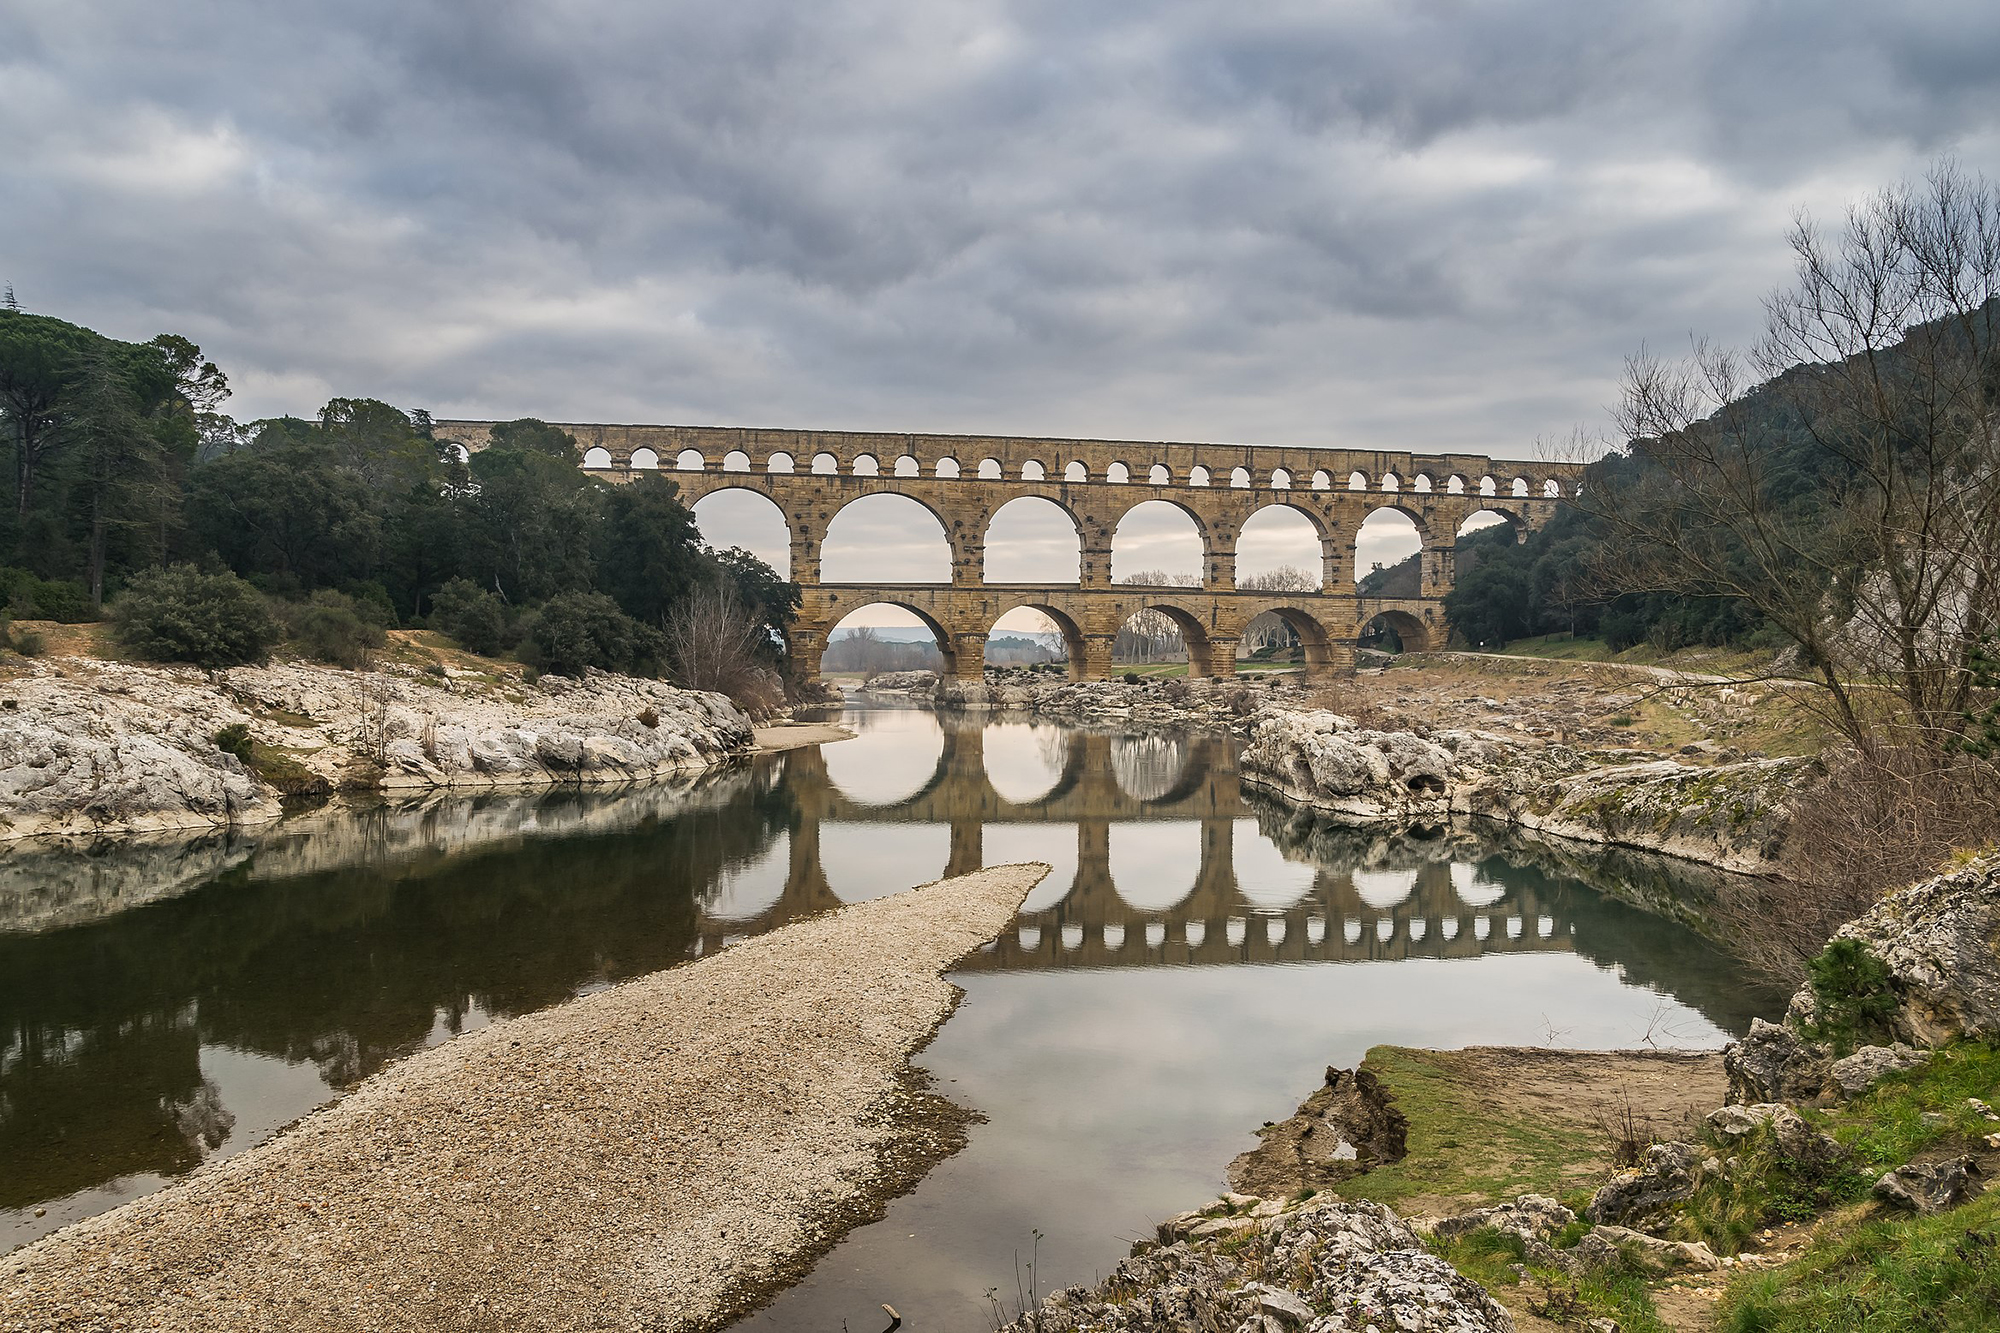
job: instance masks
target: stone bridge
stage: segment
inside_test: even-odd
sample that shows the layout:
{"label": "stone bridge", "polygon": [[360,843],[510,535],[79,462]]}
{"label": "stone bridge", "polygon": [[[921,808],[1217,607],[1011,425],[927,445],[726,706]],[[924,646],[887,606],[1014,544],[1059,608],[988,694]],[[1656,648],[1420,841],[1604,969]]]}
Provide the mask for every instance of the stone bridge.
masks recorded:
{"label": "stone bridge", "polygon": [[[936,636],[948,674],[963,681],[982,677],[986,637],[1001,615],[1027,607],[1053,620],[1066,641],[1073,677],[1102,680],[1111,674],[1112,641],[1130,614],[1152,608],[1175,622],[1187,644],[1191,675],[1233,675],[1237,648],[1249,623],[1268,612],[1287,622],[1303,644],[1308,675],[1351,668],[1355,640],[1380,616],[1410,648],[1440,646],[1448,632],[1441,600],[1453,584],[1459,527],[1476,512],[1493,510],[1521,531],[1543,527],[1577,482],[1573,464],[1500,462],[1484,456],[1218,444],[558,423],[584,446],[583,468],[614,482],[669,468],[691,504],[718,491],[737,488],[765,495],[783,515],[790,541],[790,573],[804,597],[789,647],[799,677],[814,678],[829,634],[848,613],[874,603],[894,604],[917,615]],[[820,580],[822,546],[835,516],[857,499],[882,492],[905,496],[924,506],[942,526],[952,559],[950,584],[827,584]],[[1076,583],[1045,585],[989,583],[984,579],[987,533],[1000,507],[1025,496],[1055,504],[1076,527],[1081,575]],[[1174,505],[1191,519],[1204,548],[1201,588],[1149,588],[1112,584],[1112,539],[1127,512],[1154,499]],[[1235,570],[1238,539],[1250,518],[1273,506],[1288,507],[1311,522],[1321,546],[1321,591],[1279,594],[1240,589]],[[1360,598],[1355,590],[1354,542],[1369,514],[1394,508],[1413,521],[1422,544],[1418,597]],[[486,446],[493,422],[444,421],[436,433],[473,451]]]}

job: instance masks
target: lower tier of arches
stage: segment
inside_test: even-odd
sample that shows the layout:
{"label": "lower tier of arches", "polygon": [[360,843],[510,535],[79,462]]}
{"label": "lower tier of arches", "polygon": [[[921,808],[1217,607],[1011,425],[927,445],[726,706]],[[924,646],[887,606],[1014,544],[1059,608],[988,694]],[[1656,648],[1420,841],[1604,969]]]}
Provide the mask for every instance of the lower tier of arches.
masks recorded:
{"label": "lower tier of arches", "polygon": [[1009,612],[1027,608],[1048,618],[1061,634],[1072,679],[1105,680],[1119,672],[1112,655],[1120,630],[1133,616],[1150,611],[1171,621],[1184,645],[1189,675],[1200,677],[1234,676],[1240,647],[1252,623],[1269,614],[1291,632],[1309,678],[1344,674],[1354,667],[1357,642],[1374,626],[1391,625],[1404,652],[1441,647],[1449,634],[1441,601],[1434,598],[1385,599],[1323,593],[1287,593],[1121,585],[1105,588],[1056,586],[847,585],[807,585],[788,645],[794,670],[800,679],[817,679],[829,636],[846,617],[868,606],[893,606],[913,614],[934,636],[947,678],[972,682],[983,678],[987,640],[997,622]]}

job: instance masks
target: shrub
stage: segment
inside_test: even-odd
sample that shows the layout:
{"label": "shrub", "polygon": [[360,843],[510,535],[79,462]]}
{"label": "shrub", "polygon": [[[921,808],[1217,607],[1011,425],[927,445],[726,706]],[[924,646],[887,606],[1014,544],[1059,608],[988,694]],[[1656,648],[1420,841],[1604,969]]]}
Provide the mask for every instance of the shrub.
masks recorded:
{"label": "shrub", "polygon": [[1141,680],[1141,676],[1137,672],[1127,671],[1122,678],[1124,683],[1131,685],[1139,684]]}
{"label": "shrub", "polygon": [[283,609],[290,645],[307,658],[351,669],[365,667],[386,641],[385,631],[349,595],[329,590],[316,591],[306,603],[288,605]]}
{"label": "shrub", "polygon": [[727,586],[713,582],[683,599],[669,616],[664,638],[665,660],[676,683],[685,688],[722,693],[753,715],[764,713],[784,702],[783,684],[763,661],[769,645],[768,630]]}
{"label": "shrub", "polygon": [[1845,1054],[1858,1043],[1889,1038],[1888,1023],[1899,1007],[1888,967],[1857,939],[1835,938],[1806,967],[1815,1002],[1814,1035]]}
{"label": "shrub", "polygon": [[586,668],[647,673],[659,659],[662,647],[661,634],[625,615],[612,598],[600,593],[573,593],[552,597],[541,606],[529,629],[529,638],[541,669],[579,678]]}
{"label": "shrub", "polygon": [[13,649],[24,657],[34,658],[40,656],[46,651],[46,641],[44,635],[37,631],[25,631],[13,636]]}
{"label": "shrub", "polygon": [[319,795],[329,791],[332,785],[293,756],[260,744],[253,738],[247,723],[232,723],[222,728],[211,738],[217,748],[236,757],[257,777],[286,795]]}
{"label": "shrub", "polygon": [[113,605],[112,616],[120,643],[138,659],[161,662],[183,662],[210,669],[262,661],[279,638],[279,628],[261,595],[245,581],[228,572],[205,574],[192,565],[184,564],[140,572]]}
{"label": "shrub", "polygon": [[485,656],[498,656],[509,650],[518,641],[511,633],[507,606],[499,596],[463,578],[454,578],[445,583],[431,598],[430,625],[446,634],[468,651]]}
{"label": "shrub", "polygon": [[253,751],[253,742],[248,724],[239,722],[227,725],[214,734],[212,740],[218,749],[248,763]]}
{"label": "shrub", "polygon": [[0,568],[0,599],[15,619],[43,619],[66,623],[82,623],[94,619],[87,590],[82,583],[74,580],[43,580],[27,570]]}

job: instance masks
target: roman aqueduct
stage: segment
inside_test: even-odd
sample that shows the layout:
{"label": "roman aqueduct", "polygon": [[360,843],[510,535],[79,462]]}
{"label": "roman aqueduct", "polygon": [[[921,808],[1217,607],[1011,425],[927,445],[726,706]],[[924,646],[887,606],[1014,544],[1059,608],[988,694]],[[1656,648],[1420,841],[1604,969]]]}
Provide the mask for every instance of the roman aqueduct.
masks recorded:
{"label": "roman aqueduct", "polygon": [[[804,595],[789,649],[800,678],[815,678],[828,636],[847,614],[883,602],[913,612],[934,633],[951,677],[980,680],[987,634],[1005,613],[1025,606],[1048,616],[1065,638],[1073,674],[1102,680],[1112,673],[1112,643],[1128,617],[1147,608],[1168,616],[1182,632],[1194,676],[1234,674],[1238,644],[1251,622],[1268,611],[1285,621],[1302,643],[1309,675],[1349,669],[1357,638],[1380,616],[1409,649],[1441,645],[1448,632],[1441,599],[1452,586],[1460,525],[1478,511],[1493,511],[1525,533],[1545,525],[1577,483],[1573,464],[1501,462],[1479,455],[1433,455],[1324,448],[668,426],[559,424],[581,443],[585,471],[618,482],[655,470],[671,471],[689,504],[726,489],[759,493],[776,505],[790,537],[790,575]],[[884,493],[909,497],[936,517],[950,549],[950,583],[828,583],[821,580],[821,549],[836,515],[860,498]],[[1071,584],[996,583],[985,580],[986,536],[998,510],[1023,496],[1052,502],[1074,523],[1080,546],[1080,578]],[[1157,499],[1179,508],[1192,522],[1204,549],[1202,587],[1144,587],[1112,582],[1112,544],[1121,520],[1135,507]],[[1319,591],[1278,593],[1237,587],[1237,540],[1252,517],[1276,505],[1301,513],[1319,536],[1322,584]],[[1422,544],[1420,586],[1415,597],[1361,597],[1355,592],[1354,541],[1370,513],[1396,509],[1413,521]],[[488,444],[491,422],[437,422],[437,435],[475,451]]]}

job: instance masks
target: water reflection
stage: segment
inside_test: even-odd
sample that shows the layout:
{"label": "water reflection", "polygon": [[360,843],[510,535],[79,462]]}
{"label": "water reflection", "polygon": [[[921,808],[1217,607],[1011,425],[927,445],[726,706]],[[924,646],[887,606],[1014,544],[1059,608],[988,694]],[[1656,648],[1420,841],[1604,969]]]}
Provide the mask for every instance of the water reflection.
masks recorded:
{"label": "water reflection", "polygon": [[703,954],[791,920],[986,864],[1039,859],[1055,866],[1008,931],[965,963],[967,975],[1229,964],[1559,955],[1676,999],[1722,1030],[1740,1030],[1766,997],[1748,995],[1719,956],[1684,929],[1591,892],[1589,867],[1471,837],[1381,838],[1244,798],[1227,737],[1114,736],[1043,725],[941,721],[916,709],[851,712],[859,740],[754,760],[685,785],[612,793],[437,799],[358,813],[325,813],[248,834],[88,847],[14,845],[0,862],[0,1249],[148,1190],[211,1156],[239,1151],[399,1055],[492,1020]]}

